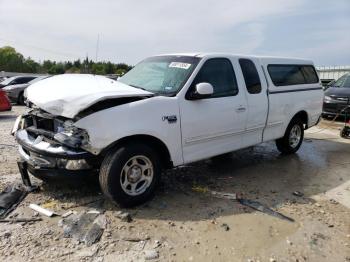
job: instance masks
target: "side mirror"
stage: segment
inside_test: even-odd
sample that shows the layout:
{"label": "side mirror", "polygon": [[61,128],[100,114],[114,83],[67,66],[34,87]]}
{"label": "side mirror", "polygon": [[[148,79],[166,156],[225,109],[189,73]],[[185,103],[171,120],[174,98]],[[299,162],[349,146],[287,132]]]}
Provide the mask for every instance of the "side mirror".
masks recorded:
{"label": "side mirror", "polygon": [[190,99],[193,100],[202,99],[210,97],[214,92],[213,87],[210,83],[202,82],[204,83],[200,83],[196,84],[195,89],[192,93],[191,92]]}

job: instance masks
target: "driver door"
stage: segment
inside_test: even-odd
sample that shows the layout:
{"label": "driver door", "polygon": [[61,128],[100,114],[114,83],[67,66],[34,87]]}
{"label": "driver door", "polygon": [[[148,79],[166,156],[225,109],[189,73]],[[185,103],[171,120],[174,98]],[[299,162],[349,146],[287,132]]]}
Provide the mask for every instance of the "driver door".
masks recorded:
{"label": "driver door", "polygon": [[[182,141],[184,162],[187,163],[207,158],[232,151],[239,148],[243,145],[242,138],[244,135],[247,112],[247,104],[245,94],[238,86],[235,72],[231,60],[224,58],[212,58],[205,61],[186,94],[186,98],[182,100],[180,105],[181,119]],[[195,90],[196,84],[205,82],[210,83],[213,87],[214,92],[210,98],[191,100],[189,93]],[[235,61],[236,66],[239,62]]]}

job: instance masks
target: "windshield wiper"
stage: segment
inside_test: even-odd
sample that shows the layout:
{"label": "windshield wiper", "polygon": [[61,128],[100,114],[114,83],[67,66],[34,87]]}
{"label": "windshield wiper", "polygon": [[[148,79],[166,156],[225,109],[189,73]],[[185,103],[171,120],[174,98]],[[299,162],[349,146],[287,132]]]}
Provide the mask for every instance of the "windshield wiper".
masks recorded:
{"label": "windshield wiper", "polygon": [[147,90],[144,88],[134,85],[129,84],[129,86],[139,89],[146,91],[150,91],[149,92],[151,91]]}

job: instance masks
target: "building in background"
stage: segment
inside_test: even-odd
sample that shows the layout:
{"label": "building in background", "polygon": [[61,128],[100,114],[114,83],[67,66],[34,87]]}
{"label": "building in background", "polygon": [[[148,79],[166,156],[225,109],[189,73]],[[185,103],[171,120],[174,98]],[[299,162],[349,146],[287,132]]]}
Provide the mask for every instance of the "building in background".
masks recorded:
{"label": "building in background", "polygon": [[317,66],[316,68],[323,85],[327,85],[328,84],[334,80],[336,80],[342,76],[347,73],[350,73],[350,66]]}

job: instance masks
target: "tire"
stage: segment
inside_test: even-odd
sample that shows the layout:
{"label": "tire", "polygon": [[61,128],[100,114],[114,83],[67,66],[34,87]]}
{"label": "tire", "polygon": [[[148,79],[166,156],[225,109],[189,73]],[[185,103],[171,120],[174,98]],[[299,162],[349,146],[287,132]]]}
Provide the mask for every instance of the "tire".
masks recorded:
{"label": "tire", "polygon": [[301,119],[297,118],[293,118],[289,124],[286,130],[284,137],[280,138],[281,139],[276,140],[276,145],[278,150],[283,154],[292,154],[298,151],[303,141],[304,135],[304,129],[303,122]]}
{"label": "tire", "polygon": [[99,180],[102,191],[107,197],[120,206],[125,207],[130,207],[142,204],[153,197],[156,188],[159,183],[161,174],[161,166],[158,154],[149,146],[142,144],[128,144],[122,146],[111,152],[107,153],[102,163],[99,175]]}
{"label": "tire", "polygon": [[18,97],[17,102],[18,105],[24,105],[24,94],[25,93],[21,92]]}

